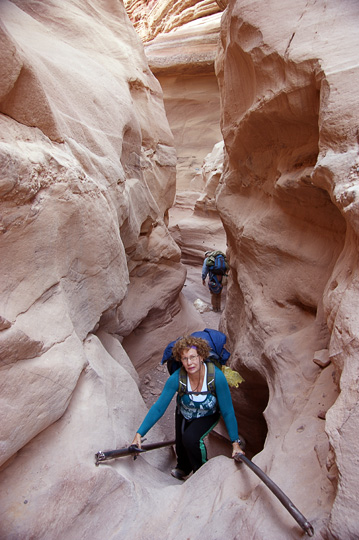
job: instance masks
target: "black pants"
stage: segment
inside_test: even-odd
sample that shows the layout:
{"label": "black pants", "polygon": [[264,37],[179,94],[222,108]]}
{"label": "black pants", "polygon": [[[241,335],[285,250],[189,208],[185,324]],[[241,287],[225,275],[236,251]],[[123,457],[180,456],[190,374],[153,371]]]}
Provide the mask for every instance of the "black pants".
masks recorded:
{"label": "black pants", "polygon": [[215,426],[218,422],[220,417],[219,413],[188,421],[184,418],[177,408],[176,411],[176,443],[177,467],[188,474],[192,471],[194,472],[200,468],[207,460],[207,454],[203,439]]}

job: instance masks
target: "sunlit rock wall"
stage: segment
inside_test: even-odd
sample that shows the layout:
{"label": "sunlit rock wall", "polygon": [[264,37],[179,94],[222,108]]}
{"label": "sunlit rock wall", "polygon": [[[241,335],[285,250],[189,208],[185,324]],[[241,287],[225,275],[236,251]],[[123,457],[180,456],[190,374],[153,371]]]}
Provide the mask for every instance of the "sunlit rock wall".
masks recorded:
{"label": "sunlit rock wall", "polygon": [[221,11],[225,6],[225,2],[212,0],[190,0],[175,2],[171,0],[151,0],[150,2],[143,0],[125,0],[124,4],[131,20],[137,32],[143,41],[149,41],[153,39],[158,35],[165,34],[184,25],[189,22],[194,21],[208,17]]}
{"label": "sunlit rock wall", "polygon": [[161,1],[145,3],[141,1],[135,0],[125,3],[129,16],[145,45],[145,52],[151,69],[160,83],[163,91],[166,113],[174,138],[174,142],[177,153],[177,192],[188,190],[192,180],[200,171],[205,157],[222,138],[220,130],[220,105],[218,85],[214,70],[214,63],[218,48],[221,13],[224,8],[223,4],[211,1],[191,0],[187,2],[175,2]]}
{"label": "sunlit rock wall", "polygon": [[[318,538],[354,539],[358,537],[359,526],[357,503],[359,479],[356,456],[359,450],[358,389],[359,366],[358,359],[358,185],[359,176],[357,112],[359,103],[358,68],[359,37],[357,30],[359,7],[356,1],[319,3],[268,1],[264,10],[262,1],[231,1],[222,19],[221,51],[216,65],[223,108],[221,121],[226,151],[223,181],[216,201],[227,233],[231,272],[224,323],[236,358],[235,364],[249,382],[236,402],[245,417],[268,385],[269,402],[265,412],[268,432],[264,450],[257,459],[313,522]],[[273,535],[261,519],[268,505],[259,497],[250,512],[252,538],[285,538]],[[248,420],[245,432],[250,439],[251,428]],[[258,494],[255,490],[250,498],[253,502]]]}
{"label": "sunlit rock wall", "polygon": [[[175,318],[183,312],[189,325],[191,315],[176,297],[185,279],[178,250],[164,225],[174,197],[174,143],[165,118],[160,87],[148,69],[141,45],[128,21],[121,2],[73,0],[44,2],[5,1],[0,4],[1,38],[0,86],[1,180],[1,308],[0,331],[2,420],[0,486],[0,538],[68,539],[185,538],[209,540],[247,538],[282,540],[302,538],[302,530],[262,483],[247,469],[224,456],[212,459],[182,486],[168,474],[173,458],[169,450],[94,467],[94,452],[128,444],[146,409],[135,384],[139,379],[121,343],[142,353],[131,357],[138,370],[169,337],[181,332]],[[265,447],[254,459],[273,478],[313,524],[317,540],[357,538],[358,371],[357,352],[357,220],[358,142],[354,115],[357,108],[357,2],[316,4],[269,1],[263,11],[263,2],[231,2],[222,19],[221,48],[217,69],[221,91],[225,162],[217,201],[227,233],[231,270],[223,322],[236,365],[247,381],[234,394],[240,431],[246,435],[249,452]],[[265,426],[258,421],[269,394]],[[202,151],[205,157],[220,137]],[[156,427],[150,439],[162,437]]]}
{"label": "sunlit rock wall", "polygon": [[160,34],[154,39],[145,44],[145,51],[151,69],[159,81],[163,90],[166,113],[173,135],[178,158],[177,165],[177,193],[191,188],[191,181],[200,172],[205,156],[222,137],[220,131],[220,103],[218,86],[214,71],[214,61],[217,53],[219,40],[219,29],[221,13],[216,13],[184,24],[167,33]]}
{"label": "sunlit rock wall", "polygon": [[[169,328],[182,307],[177,297],[185,278],[179,250],[167,231],[168,209],[174,201],[176,153],[165,113],[161,88],[149,69],[142,46],[120,2],[56,0],[49,2],[3,0],[0,5],[0,192],[1,202],[0,247],[0,393],[2,416],[0,428],[1,538],[103,538],[101,517],[97,519],[91,535],[86,537],[86,523],[80,532],[63,532],[83,510],[100,508],[102,495],[127,482],[122,476],[94,468],[94,452],[100,449],[117,447],[130,442],[145,410],[136,385],[138,377],[120,342],[145,320],[148,329]],[[157,466],[168,459],[168,454],[150,458]]]}

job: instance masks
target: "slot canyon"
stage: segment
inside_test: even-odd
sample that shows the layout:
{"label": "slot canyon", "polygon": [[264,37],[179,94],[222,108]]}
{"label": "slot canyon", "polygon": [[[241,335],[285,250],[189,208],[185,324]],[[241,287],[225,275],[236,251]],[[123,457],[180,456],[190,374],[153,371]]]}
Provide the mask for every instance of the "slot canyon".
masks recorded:
{"label": "slot canyon", "polygon": [[[310,522],[316,540],[359,540],[359,441],[359,310],[359,130],[355,111],[359,111],[359,5],[357,0],[267,0],[123,0],[1,0],[0,5],[0,395],[2,410],[0,429],[0,540],[241,540],[296,540],[307,535],[271,491],[246,465],[231,459],[229,437],[222,420],[207,441],[210,459],[183,483],[169,474],[176,461],[172,446],[95,465],[95,452],[128,447],[151,404],[157,399],[169,375],[160,362],[166,345],[180,336],[210,327],[225,333],[230,366],[245,378],[231,393],[240,433],[246,442],[246,455],[274,481]],[[202,284],[201,271],[206,250],[224,250],[230,266],[219,313],[212,311],[209,289]],[[146,436],[146,443],[171,440],[174,436],[174,402]]]}

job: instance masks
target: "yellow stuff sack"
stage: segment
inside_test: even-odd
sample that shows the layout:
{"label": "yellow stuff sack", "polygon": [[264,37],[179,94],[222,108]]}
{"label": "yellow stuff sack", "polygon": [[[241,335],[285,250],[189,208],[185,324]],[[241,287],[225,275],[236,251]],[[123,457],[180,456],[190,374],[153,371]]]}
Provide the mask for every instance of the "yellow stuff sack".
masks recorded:
{"label": "yellow stuff sack", "polygon": [[239,384],[241,384],[244,380],[243,378],[237,371],[233,370],[227,366],[222,366],[222,370],[225,376],[229,386],[232,387],[238,388]]}

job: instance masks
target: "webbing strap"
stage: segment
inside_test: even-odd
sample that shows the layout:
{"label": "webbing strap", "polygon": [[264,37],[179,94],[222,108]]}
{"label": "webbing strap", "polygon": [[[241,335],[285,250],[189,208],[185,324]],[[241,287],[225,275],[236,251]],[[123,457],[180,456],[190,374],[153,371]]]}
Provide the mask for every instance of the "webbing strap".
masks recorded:
{"label": "webbing strap", "polygon": [[213,363],[211,362],[207,362],[207,389],[213,394],[215,394],[215,367]]}

